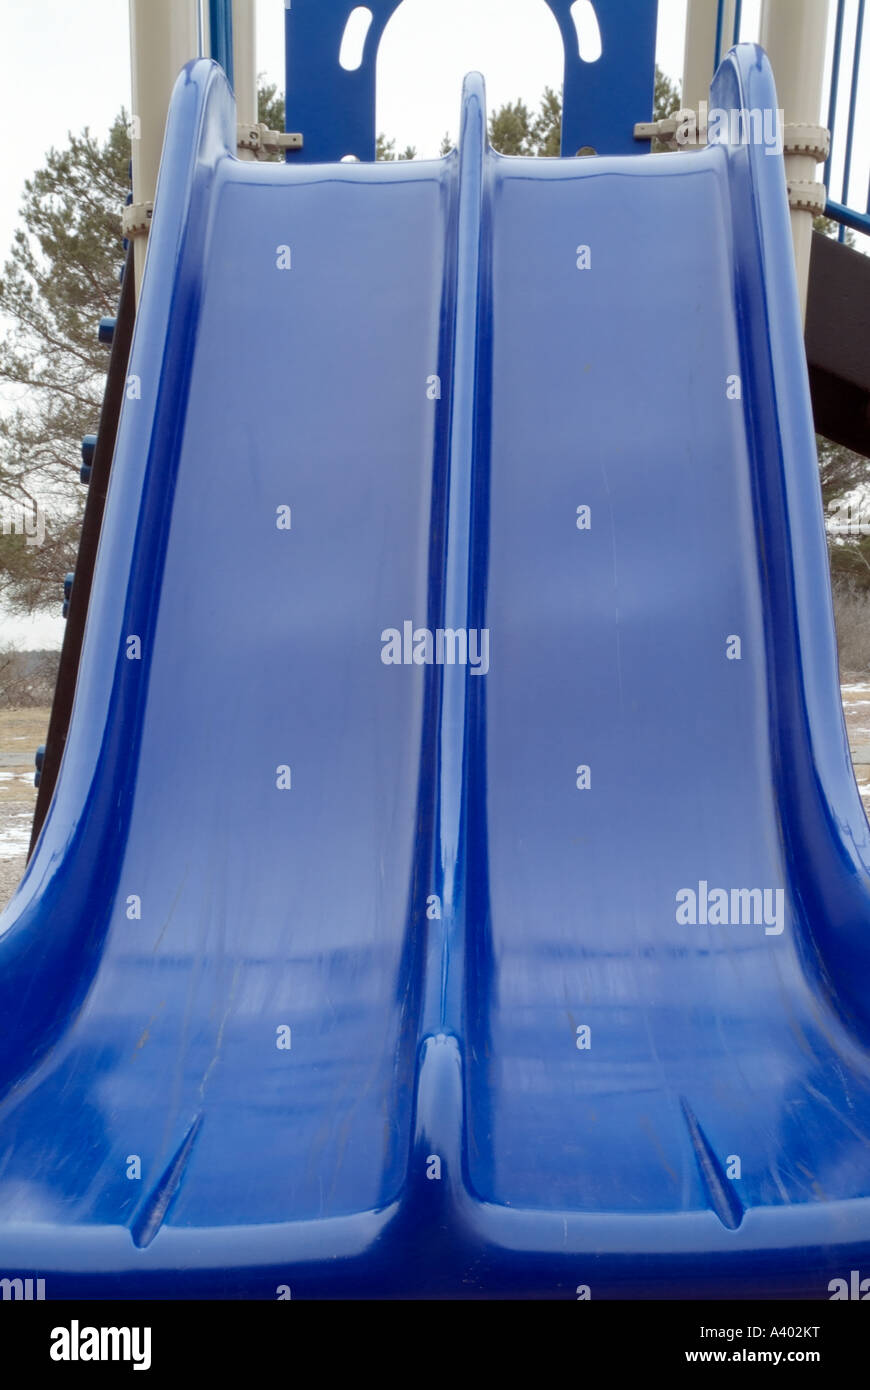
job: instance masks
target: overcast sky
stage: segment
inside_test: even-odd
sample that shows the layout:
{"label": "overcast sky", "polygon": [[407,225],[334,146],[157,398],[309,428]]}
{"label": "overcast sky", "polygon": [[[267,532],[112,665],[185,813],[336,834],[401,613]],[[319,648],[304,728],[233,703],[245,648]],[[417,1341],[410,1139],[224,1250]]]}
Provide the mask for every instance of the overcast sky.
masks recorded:
{"label": "overcast sky", "polygon": [[[3,132],[0,161],[0,254],[5,254],[17,222],[23,182],[41,163],[49,147],[65,143],[67,132],[88,126],[102,136],[120,107],[130,108],[128,0],[0,0],[0,112]],[[396,139],[399,148],[412,143],[421,156],[437,155],[445,129],[456,135],[462,77],[472,68],[484,72],[490,108],[519,97],[535,107],[545,86],[561,87],[561,42],[554,19],[543,0],[405,0],[387,27],[379,58],[378,128]],[[258,69],[283,90],[283,0],[258,0]],[[660,0],[657,50],[659,64],[674,80],[681,76],[686,0]],[[29,625],[4,621],[0,642],[26,639],[28,645],[60,640],[62,625],[59,619],[41,619]],[[743,0],[743,38],[756,36],[760,0]],[[858,130],[870,130],[870,80],[865,82]],[[849,0],[850,16],[858,0]]]}

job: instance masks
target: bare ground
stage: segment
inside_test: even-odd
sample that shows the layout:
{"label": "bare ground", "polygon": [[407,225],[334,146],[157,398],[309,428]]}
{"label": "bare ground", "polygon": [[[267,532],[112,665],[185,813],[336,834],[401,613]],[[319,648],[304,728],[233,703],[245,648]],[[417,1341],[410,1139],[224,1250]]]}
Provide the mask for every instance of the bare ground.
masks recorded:
{"label": "bare ground", "polygon": [[[31,709],[0,709],[0,910],[9,901],[24,871],[36,796],[33,779],[35,749],[45,741],[50,711],[46,708]],[[870,814],[870,678],[863,674],[843,677],[842,697],[855,773],[865,810]]]}
{"label": "bare ground", "polygon": [[863,674],[844,678],[841,691],[849,741],[856,778],[866,812],[870,815],[870,678]]}
{"label": "bare ground", "polygon": [[24,871],[37,792],[33,782],[35,750],[45,740],[49,717],[48,708],[29,708],[25,709],[0,709],[0,909],[12,895]]}

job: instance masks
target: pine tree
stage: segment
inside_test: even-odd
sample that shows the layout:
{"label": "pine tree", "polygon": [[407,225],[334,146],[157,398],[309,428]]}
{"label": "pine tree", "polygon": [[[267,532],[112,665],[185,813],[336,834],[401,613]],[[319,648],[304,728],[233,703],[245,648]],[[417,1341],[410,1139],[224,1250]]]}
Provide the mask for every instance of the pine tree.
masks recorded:
{"label": "pine tree", "polygon": [[122,258],[120,214],[128,186],[129,144],[126,113],[120,112],[102,144],[87,130],[69,137],[67,147],[49,152],[44,166],[25,183],[20,225],[0,279],[0,317],[12,325],[0,344],[0,383],[6,409],[0,420],[0,496],[6,506],[32,505],[38,500],[45,514],[46,538],[42,546],[26,546],[20,536],[0,536],[0,597],[7,607],[23,612],[59,600],[63,575],[74,563],[84,495],[79,479],[81,438],[97,428],[108,352],[97,340],[98,319],[115,314],[119,289],[118,271]]}

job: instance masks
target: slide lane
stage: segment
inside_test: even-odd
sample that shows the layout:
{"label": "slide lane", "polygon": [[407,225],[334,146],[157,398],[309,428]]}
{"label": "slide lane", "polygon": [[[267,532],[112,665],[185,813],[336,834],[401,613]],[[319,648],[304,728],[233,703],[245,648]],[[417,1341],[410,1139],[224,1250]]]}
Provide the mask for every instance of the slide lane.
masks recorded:
{"label": "slide lane", "polygon": [[[851,981],[865,1014],[838,994],[835,967],[860,894],[866,935],[866,830],[847,757],[824,787],[826,749],[800,745],[803,729],[784,718],[783,697],[806,681],[801,720],[825,681],[830,730],[844,743],[830,643],[790,650],[782,594],[793,560],[783,541],[803,520],[772,511],[781,469],[794,487],[800,461],[759,425],[774,403],[808,458],[813,446],[803,359],[793,352],[789,379],[770,380],[790,317],[761,332],[775,297],[753,298],[759,251],[746,224],[785,204],[780,160],[721,146],[691,156],[528,163],[489,157],[491,337],[487,568],[479,590],[491,647],[491,672],[473,699],[478,790],[470,793],[469,856],[477,940],[469,946],[468,1179],[476,1198],[492,1206],[491,1227],[509,1244],[522,1211],[541,1237],[565,1216],[564,1244],[596,1252],[586,1267],[598,1292],[629,1287],[632,1254],[655,1257],[659,1292],[752,1284],[767,1249],[767,1289],[797,1287],[821,1298],[848,1250],[870,1241],[870,1069],[865,1046],[866,974]],[[751,49],[752,106],[776,102],[765,60]],[[804,559],[831,620],[823,547]],[[853,818],[807,843],[806,826],[835,818],[825,793]],[[801,502],[823,537],[815,472]],[[731,59],[719,74],[719,105],[733,105]],[[790,268],[787,216],[781,217],[777,255]],[[850,919],[840,910],[848,882]]]}
{"label": "slide lane", "polygon": [[[179,81],[130,371],[138,383],[126,403],[99,564],[102,593],[128,585],[116,538],[137,529],[139,582],[126,592],[114,687],[103,709],[78,697],[61,791],[27,878],[5,919],[2,948],[19,950],[19,997],[6,1034],[17,1074],[0,1111],[0,1220],[29,1213],[60,1228],[126,1225],[147,1246],[165,1218],[182,1228],[316,1221],[390,1205],[404,1182],[414,1085],[421,970],[420,893],[429,877],[431,755],[434,685],[430,668],[392,670],[381,661],[383,629],[408,617],[438,627],[438,545],[443,547],[444,467],[433,381],[449,371],[447,252],[456,164],[293,166],[237,163],[208,132],[209,110],[222,102],[227,125],[235,115],[214,69],[199,63]],[[51,979],[65,1014],[47,1019],[30,1055],[14,1045],[43,976]],[[47,943],[46,891],[71,942],[64,965],[81,975],[80,989],[61,994]],[[172,166],[198,137],[200,158],[214,161],[207,184],[191,180],[186,211],[171,203]],[[77,755],[94,721],[104,724],[100,788],[76,780]],[[82,844],[64,809],[104,800],[110,810]],[[83,661],[83,689],[106,658],[92,614]],[[151,332],[161,277],[173,284],[167,341]],[[145,456],[150,463],[135,517],[123,481]],[[103,879],[87,885],[82,860],[102,862]],[[147,389],[157,375],[155,416],[148,417]],[[202,86],[190,115],[184,105],[193,84]]]}

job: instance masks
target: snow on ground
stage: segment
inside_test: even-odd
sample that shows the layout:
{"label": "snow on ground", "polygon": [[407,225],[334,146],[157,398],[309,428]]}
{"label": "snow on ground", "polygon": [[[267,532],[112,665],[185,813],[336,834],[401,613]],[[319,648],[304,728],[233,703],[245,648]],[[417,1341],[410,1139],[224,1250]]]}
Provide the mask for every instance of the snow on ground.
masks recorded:
{"label": "snow on ground", "polygon": [[33,786],[33,773],[29,771],[26,773],[15,771],[0,770],[0,784],[7,783],[22,784],[29,787]]}
{"label": "snow on ground", "polygon": [[26,854],[29,843],[33,816],[30,810],[13,813],[5,817],[3,826],[0,830],[0,859],[13,859]]}

